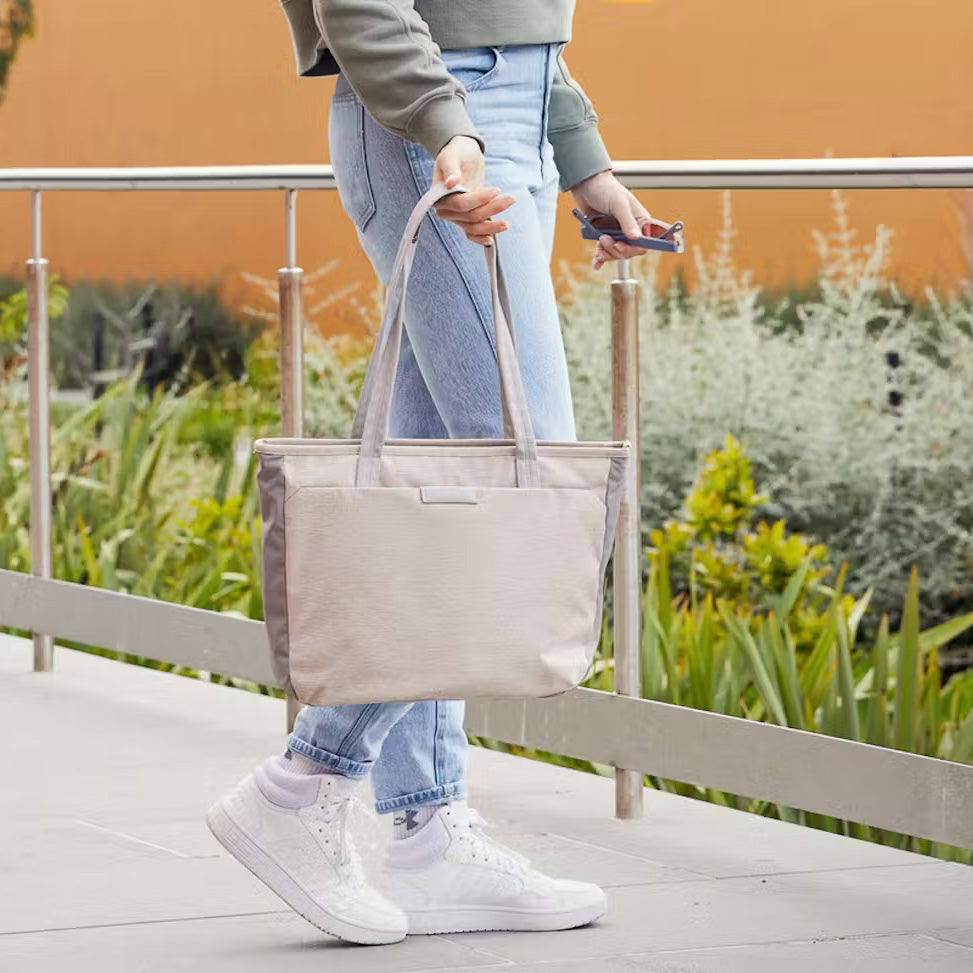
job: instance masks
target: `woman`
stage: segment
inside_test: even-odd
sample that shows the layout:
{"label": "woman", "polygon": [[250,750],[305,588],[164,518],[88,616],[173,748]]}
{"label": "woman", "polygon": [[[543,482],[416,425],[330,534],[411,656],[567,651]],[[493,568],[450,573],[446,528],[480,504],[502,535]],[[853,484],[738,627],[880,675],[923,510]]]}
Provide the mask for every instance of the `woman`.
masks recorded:
{"label": "woman", "polygon": [[[569,74],[560,53],[570,37],[574,0],[284,0],[300,75],[339,74],[329,117],[331,154],[340,198],[377,273],[387,282],[403,228],[418,199],[436,180],[468,189],[437,204],[438,220],[425,222],[407,302],[405,341],[396,382],[390,435],[397,438],[503,438],[486,265],[478,248],[503,233],[502,253],[513,309],[519,357],[537,439],[574,440],[576,429],[550,269],[557,189],[570,190],[582,211],[613,215],[629,237],[651,232],[649,213],[615,178],[589,101]],[[221,843],[297,911],[322,930],[357,943],[390,943],[412,933],[440,934],[478,930],[552,930],[581,926],[600,918],[607,908],[603,891],[594,885],[549,879],[482,833],[480,818],[465,803],[466,742],[461,701],[303,708],[283,756],[268,759],[212,809],[207,821]],[[393,837],[379,889],[370,887],[348,831],[349,805],[369,775],[379,813],[392,815]],[[644,252],[603,237],[592,265]]]}

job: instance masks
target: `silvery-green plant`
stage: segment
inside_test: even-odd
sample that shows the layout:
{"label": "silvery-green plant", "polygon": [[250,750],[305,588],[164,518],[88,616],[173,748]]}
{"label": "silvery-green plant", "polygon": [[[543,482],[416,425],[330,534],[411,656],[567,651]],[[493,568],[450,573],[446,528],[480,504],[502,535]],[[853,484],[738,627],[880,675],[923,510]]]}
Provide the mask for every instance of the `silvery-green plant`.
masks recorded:
{"label": "silvery-green plant", "polygon": [[[906,300],[887,276],[892,232],[879,225],[873,242],[858,243],[842,195],[835,193],[833,230],[813,234],[821,266],[818,293],[791,306],[773,305],[733,262],[730,196],[725,195],[724,226],[712,255],[694,249],[698,282],[690,292],[658,286],[659,255],[636,262],[641,279],[642,498],[645,527],[658,526],[677,510],[703,453],[719,445],[728,432],[742,441],[753,460],[758,484],[775,498],[767,514],[830,544],[835,561],[849,561],[848,589],[875,588],[874,607],[896,613],[904,596],[911,564],[919,564],[934,611],[973,595],[973,307],[968,298],[941,299],[929,290],[921,310]],[[562,312],[580,436],[600,439],[610,435],[610,333],[604,281],[592,275],[574,279]],[[781,324],[786,311],[797,326]]]}

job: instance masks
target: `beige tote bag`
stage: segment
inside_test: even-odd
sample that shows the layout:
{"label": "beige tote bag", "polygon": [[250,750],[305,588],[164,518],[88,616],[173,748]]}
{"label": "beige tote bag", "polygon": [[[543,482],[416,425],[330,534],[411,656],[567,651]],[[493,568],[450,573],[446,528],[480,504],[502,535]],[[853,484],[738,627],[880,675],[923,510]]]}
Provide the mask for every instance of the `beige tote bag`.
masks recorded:
{"label": "beige tote bag", "polygon": [[573,688],[587,675],[600,636],[605,569],[610,556],[630,449],[627,443],[535,442],[515,351],[509,305],[495,246],[485,248],[490,273],[505,431],[503,440],[387,440],[392,393],[404,325],[405,295],[423,217],[448,190],[438,184],[419,201],[406,228],[390,281],[384,318],[366,376],[351,440],[261,439],[256,443],[263,524],[263,583],[266,621],[275,672],[284,687],[305,704],[322,705],[441,698],[545,696]]}

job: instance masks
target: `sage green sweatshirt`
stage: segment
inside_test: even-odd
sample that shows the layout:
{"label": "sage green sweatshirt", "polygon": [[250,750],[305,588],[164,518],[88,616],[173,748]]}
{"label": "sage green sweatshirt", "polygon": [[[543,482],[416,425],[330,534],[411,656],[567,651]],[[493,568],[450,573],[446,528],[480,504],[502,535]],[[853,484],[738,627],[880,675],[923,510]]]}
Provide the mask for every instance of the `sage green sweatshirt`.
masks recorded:
{"label": "sage green sweatshirt", "polygon": [[[280,0],[291,30],[298,75],[307,77],[342,73],[376,122],[402,138],[422,144],[434,157],[454,135],[468,135],[485,144],[465,109],[466,89],[449,74],[439,55],[441,49],[522,44],[569,42],[575,0]],[[562,56],[559,60],[550,99],[548,131],[564,190],[593,174],[611,168],[611,161],[598,131],[596,114],[582,88],[572,78]]]}

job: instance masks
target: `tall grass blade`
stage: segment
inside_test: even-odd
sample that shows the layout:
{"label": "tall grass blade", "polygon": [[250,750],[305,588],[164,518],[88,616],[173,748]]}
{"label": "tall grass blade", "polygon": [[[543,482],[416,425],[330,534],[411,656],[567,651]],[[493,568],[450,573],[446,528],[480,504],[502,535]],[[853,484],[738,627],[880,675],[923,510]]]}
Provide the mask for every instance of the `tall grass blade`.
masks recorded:
{"label": "tall grass blade", "polygon": [[928,665],[923,682],[921,693],[923,698],[921,716],[918,751],[928,756],[937,756],[943,733],[942,708],[941,675],[937,649],[933,647],[928,658]]}
{"label": "tall grass blade", "polygon": [[893,745],[896,749],[912,751],[916,743],[916,719],[919,706],[919,668],[921,664],[921,651],[919,643],[918,575],[917,569],[913,566],[905,599],[899,642],[893,717]]}
{"label": "tall grass blade", "polygon": [[796,652],[791,633],[785,628],[782,636],[780,620],[772,612],[768,618],[767,629],[773,655],[777,669],[779,683],[782,688],[784,706],[790,726],[800,729],[806,729],[803,698],[797,666]]}
{"label": "tall grass blade", "polygon": [[811,565],[810,557],[804,559],[800,566],[789,581],[784,591],[779,597],[777,605],[777,612],[782,621],[788,618],[803,590]]}
{"label": "tall grass blade", "polygon": [[872,681],[866,704],[867,720],[867,742],[879,746],[888,746],[888,728],[887,712],[889,635],[889,620],[887,615],[883,615],[881,620],[877,637],[871,656],[871,665]]}
{"label": "tall grass blade", "polygon": [[838,611],[836,621],[838,672],[841,700],[841,712],[842,734],[847,739],[859,741],[861,737],[851,659],[851,639],[848,622],[843,612]]}
{"label": "tall grass blade", "polygon": [[721,604],[719,608],[721,616],[735,643],[740,649],[749,662],[756,687],[768,712],[779,725],[784,726],[789,725],[779,691],[764,664],[761,652],[757,647],[747,625],[733,615],[725,605]]}

